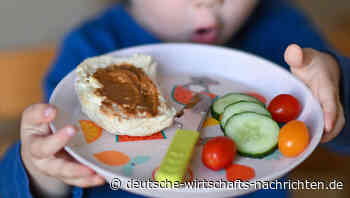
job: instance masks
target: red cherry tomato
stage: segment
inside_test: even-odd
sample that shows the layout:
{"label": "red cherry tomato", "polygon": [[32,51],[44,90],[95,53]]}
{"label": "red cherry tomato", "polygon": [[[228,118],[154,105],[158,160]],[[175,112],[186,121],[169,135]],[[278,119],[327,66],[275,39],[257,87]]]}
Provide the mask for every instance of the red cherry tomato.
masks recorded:
{"label": "red cherry tomato", "polygon": [[202,161],[205,166],[210,169],[215,170],[219,170],[227,167],[232,164],[233,161],[236,155],[236,146],[235,142],[231,139],[227,137],[223,136],[219,136],[221,137],[216,137],[208,141],[204,146],[202,153]]}
{"label": "red cherry tomato", "polygon": [[275,121],[280,122],[287,122],[296,119],[299,115],[301,110],[301,106],[298,100],[294,97],[288,94],[281,94],[272,99],[268,107],[268,109],[272,116]]}

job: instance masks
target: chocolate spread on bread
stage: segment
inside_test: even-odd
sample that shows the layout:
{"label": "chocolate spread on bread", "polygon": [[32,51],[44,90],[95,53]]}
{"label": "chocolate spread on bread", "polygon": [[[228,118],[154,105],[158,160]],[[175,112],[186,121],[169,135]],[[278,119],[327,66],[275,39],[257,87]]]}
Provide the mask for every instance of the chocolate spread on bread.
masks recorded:
{"label": "chocolate spread on bread", "polygon": [[136,117],[136,115],[143,114],[147,117],[152,117],[157,115],[158,113],[159,100],[158,95],[159,94],[156,86],[143,70],[132,65],[126,64],[120,65],[111,65],[105,68],[98,68],[92,76],[99,81],[102,85],[102,87],[96,90],[96,94],[101,96],[105,96],[101,108],[107,107],[112,108],[112,104],[116,104],[120,110],[129,117]]}

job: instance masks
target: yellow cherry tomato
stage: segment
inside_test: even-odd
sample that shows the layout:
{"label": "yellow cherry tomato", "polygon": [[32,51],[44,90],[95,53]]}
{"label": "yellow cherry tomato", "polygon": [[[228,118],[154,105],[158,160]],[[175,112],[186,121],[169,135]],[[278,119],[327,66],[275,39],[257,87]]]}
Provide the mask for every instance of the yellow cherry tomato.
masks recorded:
{"label": "yellow cherry tomato", "polygon": [[297,156],[304,151],[307,146],[308,146],[310,137],[308,129],[304,122],[296,120],[294,120],[287,123],[281,128],[278,139],[278,147],[280,151],[284,156],[289,157],[295,157]]}

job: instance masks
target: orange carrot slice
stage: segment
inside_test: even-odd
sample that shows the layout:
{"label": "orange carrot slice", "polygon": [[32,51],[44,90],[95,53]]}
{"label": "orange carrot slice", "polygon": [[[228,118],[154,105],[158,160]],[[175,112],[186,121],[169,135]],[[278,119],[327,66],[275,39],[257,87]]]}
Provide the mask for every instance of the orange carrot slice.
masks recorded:
{"label": "orange carrot slice", "polygon": [[237,181],[235,180],[247,181],[255,177],[255,170],[252,168],[244,165],[236,164],[232,164],[232,165],[226,168],[226,177],[228,181]]}

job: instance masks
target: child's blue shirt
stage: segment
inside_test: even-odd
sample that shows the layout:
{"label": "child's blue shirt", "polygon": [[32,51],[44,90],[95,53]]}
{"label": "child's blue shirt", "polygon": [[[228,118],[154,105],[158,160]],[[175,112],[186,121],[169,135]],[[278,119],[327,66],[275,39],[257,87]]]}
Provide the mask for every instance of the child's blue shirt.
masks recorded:
{"label": "child's blue shirt", "polygon": [[[322,39],[320,35],[301,12],[293,7],[285,0],[263,0],[249,20],[239,33],[234,36],[225,46],[242,50],[252,53],[270,60],[287,69],[289,69],[288,65],[284,62],[283,57],[284,52],[287,46],[292,43],[296,43],[304,47],[308,47],[323,51],[328,52],[336,58],[342,71],[341,78],[341,97],[344,107],[346,119],[346,124],[341,134],[329,143],[323,144],[333,150],[344,153],[350,153],[350,125],[348,117],[350,109],[350,60],[334,52],[328,44]],[[82,61],[88,57],[100,55],[123,48],[145,44],[160,43],[161,41],[145,30],[130,16],[122,6],[116,5],[105,12],[96,18],[89,21],[80,26],[68,34],[65,38],[54,63],[44,80],[44,88],[46,100],[47,101],[53,90],[62,78],[71,71]],[[0,163],[1,176],[0,179],[0,197],[8,197],[29,198],[33,197],[30,191],[30,183],[27,172],[22,163],[20,152],[20,142],[10,148]],[[72,197],[76,198],[119,197],[141,197],[121,190],[115,191],[111,190],[108,185],[86,189],[74,187],[72,191]],[[243,196],[246,197],[275,197],[282,198],[289,197],[288,191],[284,190],[262,190]]]}

